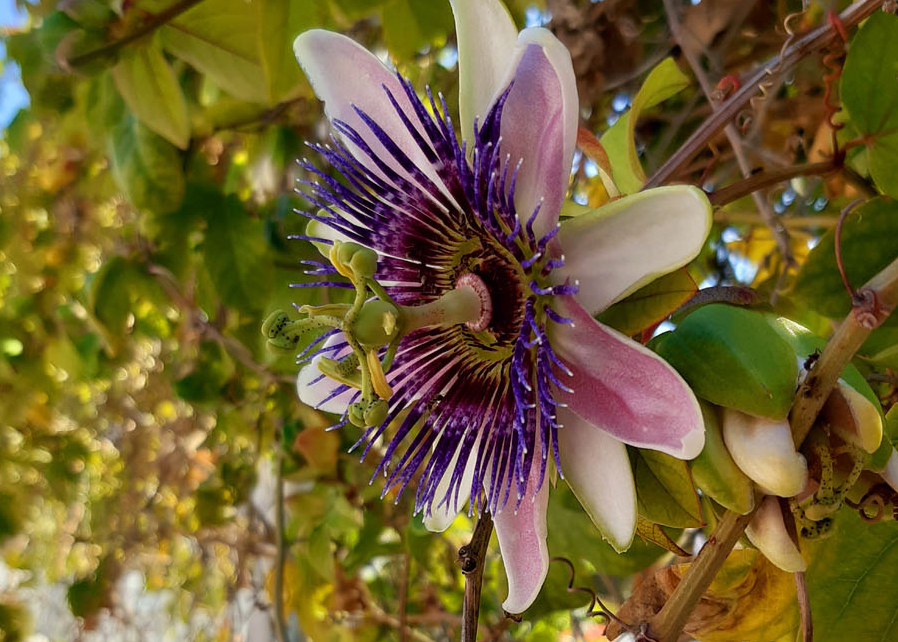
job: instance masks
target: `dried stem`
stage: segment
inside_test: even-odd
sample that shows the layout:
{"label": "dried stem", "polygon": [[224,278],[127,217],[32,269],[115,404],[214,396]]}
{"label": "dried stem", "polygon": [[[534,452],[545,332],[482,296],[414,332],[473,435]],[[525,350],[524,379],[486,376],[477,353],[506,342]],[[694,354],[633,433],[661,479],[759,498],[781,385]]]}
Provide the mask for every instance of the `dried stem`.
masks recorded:
{"label": "dried stem", "polygon": [[203,0],[181,0],[155,15],[136,30],[122,38],[106,44],[98,48],[68,59],[65,63],[71,68],[76,68],[105,57],[110,56],[131,43],[151,33],[201,2]]}
{"label": "dried stem", "polygon": [[275,581],[274,614],[275,626],[278,642],[289,642],[283,602],[285,565],[286,561],[286,545],[284,529],[284,487],[283,474],[284,466],[283,443],[278,443],[277,448],[277,466],[275,490],[275,523],[277,555],[275,569]]}
{"label": "dried stem", "polygon": [[[841,35],[827,23],[811,31],[751,74],[737,91],[714,112],[655,173],[646,183],[645,189],[664,184],[679,170],[696,156],[713,136],[735,117],[758,91],[758,84],[775,73],[780,76],[791,69],[804,58],[827,47]],[[838,16],[846,29],[852,28],[883,5],[883,0],[863,0],[849,6]]]}
{"label": "dried stem", "polygon": [[460,642],[476,642],[484,562],[492,531],[493,525],[490,514],[486,511],[482,511],[476,524],[470,543],[460,548],[458,552],[458,562],[465,577],[465,585]]}
{"label": "dried stem", "polygon": [[802,642],[813,642],[813,627],[806,574],[805,572],[798,572],[794,574],[797,599],[799,606],[802,637]]}
{"label": "dried stem", "polygon": [[742,180],[709,193],[708,197],[711,203],[716,206],[726,205],[757,191],[800,176],[826,175],[840,169],[840,164],[835,158],[830,160],[814,163],[809,163],[754,173]]}

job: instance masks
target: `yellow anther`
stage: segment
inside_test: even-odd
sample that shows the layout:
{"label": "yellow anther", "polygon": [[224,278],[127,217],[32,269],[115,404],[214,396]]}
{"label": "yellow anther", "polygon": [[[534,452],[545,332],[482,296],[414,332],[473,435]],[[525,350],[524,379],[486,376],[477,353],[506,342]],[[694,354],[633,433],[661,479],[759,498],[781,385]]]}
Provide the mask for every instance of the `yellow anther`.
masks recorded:
{"label": "yellow anther", "polygon": [[387,381],[380,361],[375,350],[370,350],[367,354],[367,361],[371,376],[371,380],[372,386],[376,394],[382,399],[389,400],[393,392]]}
{"label": "yellow anther", "polygon": [[347,265],[341,262],[337,257],[338,246],[336,244],[329,250],[329,259],[332,264],[339,274],[351,280],[355,279],[352,269]]}

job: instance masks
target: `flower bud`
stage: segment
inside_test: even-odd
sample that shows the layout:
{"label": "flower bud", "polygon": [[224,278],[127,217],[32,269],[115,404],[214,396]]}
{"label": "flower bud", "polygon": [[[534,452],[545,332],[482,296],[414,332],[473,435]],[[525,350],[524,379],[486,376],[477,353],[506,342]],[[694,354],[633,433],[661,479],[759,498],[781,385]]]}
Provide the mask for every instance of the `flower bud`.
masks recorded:
{"label": "flower bud", "polygon": [[786,497],[794,496],[806,486],[808,478],[807,462],[803,456],[795,451],[788,420],[777,421],[748,415],[725,407],[722,414],[722,431],[725,443],[736,464],[750,478],[757,483],[765,493]]}
{"label": "flower bud", "polygon": [[778,498],[768,496],[763,499],[760,507],[745,531],[747,537],[771,562],[783,570],[789,572],[802,572],[806,570],[807,566],[798,549],[786,530]]}

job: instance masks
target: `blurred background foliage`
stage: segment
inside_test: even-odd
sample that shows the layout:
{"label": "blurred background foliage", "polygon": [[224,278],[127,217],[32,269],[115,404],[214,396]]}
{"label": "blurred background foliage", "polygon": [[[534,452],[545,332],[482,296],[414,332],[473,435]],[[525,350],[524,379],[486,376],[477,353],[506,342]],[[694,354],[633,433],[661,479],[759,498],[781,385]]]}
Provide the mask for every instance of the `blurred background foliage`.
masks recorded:
{"label": "blurred background foliage", "polygon": [[[395,65],[420,88],[427,84],[457,104],[457,58],[449,3],[432,0],[22,0],[4,10],[4,128],[0,146],[0,640],[276,640],[275,610],[290,640],[450,639],[457,636],[462,592],[455,554],[472,527],[464,518],[444,535],[429,534],[412,514],[409,496],[383,502],[378,484],[368,485],[374,465],[346,452],[357,438],[352,430],[325,431],[333,421],[296,401],[292,359],[268,354],[258,328],[269,311],[326,298],[324,289],[290,289],[289,284],[310,281],[299,262],[314,250],[287,237],[305,226],[293,210],[308,205],[292,190],[305,140],[320,140],[328,133],[321,109],[293,58],[291,43],[297,33],[315,26],[344,31]],[[668,55],[678,56],[661,3],[636,0],[514,0],[508,4],[520,26],[547,25],[566,43],[574,58],[586,127],[599,136],[625,113],[647,73]],[[700,260],[662,287],[649,308],[637,299],[608,321],[633,333],[660,320],[701,285],[750,284],[765,293],[790,284],[774,239],[747,198],[718,213],[718,224]],[[743,124],[753,166],[782,167],[826,154],[821,60],[810,57],[747,116]],[[800,2],[691,1],[682,17],[714,75],[737,72],[780,51],[783,20]],[[668,553],[640,540],[626,556],[613,554],[569,493],[555,492],[550,507],[550,552],[573,560],[579,577],[618,604],[637,574]],[[485,639],[603,639],[595,622],[571,614],[585,598],[567,594],[568,568],[553,564],[543,593],[520,626],[502,617],[504,575],[494,546],[487,567],[482,612]],[[782,218],[799,264],[857,190],[870,189],[864,158],[858,157],[859,184],[801,178],[773,189],[764,197]],[[644,110],[635,126],[637,150],[649,175],[710,112],[693,80],[663,106]],[[657,484],[673,499],[647,518],[675,529],[701,525],[703,519],[685,467],[658,481],[658,463],[642,458],[640,493]],[[722,144],[707,151],[677,178],[716,186],[739,176],[731,151]],[[810,327],[824,330],[841,311],[813,307],[821,281],[807,278],[803,298],[782,298],[780,305]],[[593,163],[578,154],[572,194],[580,204],[596,206],[607,198]],[[862,353],[878,368],[898,367],[894,330],[884,329]],[[17,75],[31,102],[10,114]],[[879,220],[870,238],[898,232],[893,216]],[[815,5],[800,18],[804,27],[820,23],[823,9]]]}

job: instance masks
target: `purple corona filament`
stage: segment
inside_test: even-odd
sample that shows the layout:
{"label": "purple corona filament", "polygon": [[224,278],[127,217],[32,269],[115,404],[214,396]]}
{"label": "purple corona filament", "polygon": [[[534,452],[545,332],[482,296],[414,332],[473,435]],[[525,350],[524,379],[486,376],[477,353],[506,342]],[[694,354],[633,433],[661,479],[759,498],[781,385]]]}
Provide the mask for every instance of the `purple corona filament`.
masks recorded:
{"label": "purple corona filament", "polygon": [[[443,185],[436,185],[362,109],[354,110],[383,148],[375,151],[358,131],[343,121],[333,121],[342,138],[332,137],[329,145],[309,144],[340,175],[340,181],[304,159],[298,162],[314,180],[300,180],[303,194],[317,211],[299,213],[326,225],[344,237],[379,252],[376,279],[397,303],[409,306],[425,305],[454,288],[474,282],[484,285],[492,315],[476,323],[418,329],[403,337],[388,375],[393,391],[385,421],[366,429],[357,443],[363,459],[383,437],[383,451],[374,476],[386,476],[383,493],[415,485],[415,511],[428,511],[467,496],[472,510],[486,508],[495,513],[512,497],[516,506],[525,499],[531,473],[539,476],[530,487],[531,496],[544,482],[549,455],[560,472],[555,396],[572,374],[548,344],[547,323],[572,323],[550,307],[554,296],[576,293],[576,285],[550,283],[547,275],[564,261],[551,242],[559,228],[538,236],[533,229],[540,207],[519,217],[513,199],[520,163],[501,154],[500,122],[509,87],[482,121],[474,124],[473,145],[459,144],[442,95],[438,106],[428,88],[428,106],[418,97],[408,80],[398,78],[412,109],[407,114],[387,88],[383,87],[394,109]],[[343,345],[322,347],[322,337],[299,356],[303,363],[319,354],[332,358]],[[307,274],[329,278],[337,272],[327,263],[307,261]],[[473,469],[473,484],[463,488],[464,471]],[[349,389],[335,382],[329,399]],[[448,492],[437,494],[437,486],[448,475]],[[338,281],[303,285],[349,286]],[[299,236],[320,243],[332,244],[325,238]]]}

